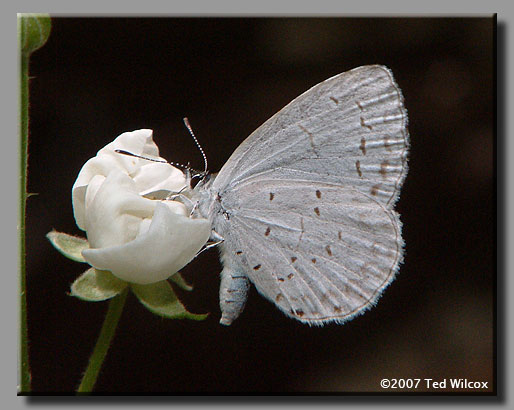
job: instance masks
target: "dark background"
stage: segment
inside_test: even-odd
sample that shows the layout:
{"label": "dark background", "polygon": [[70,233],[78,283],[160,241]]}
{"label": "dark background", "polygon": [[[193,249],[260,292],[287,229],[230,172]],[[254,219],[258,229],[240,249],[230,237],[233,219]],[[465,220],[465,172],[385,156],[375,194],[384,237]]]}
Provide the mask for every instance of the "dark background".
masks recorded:
{"label": "dark background", "polygon": [[187,115],[208,157],[211,171],[218,171],[242,140],[289,101],[322,80],[360,65],[381,63],[391,68],[406,100],[411,138],[410,169],[397,208],[402,216],[407,253],[403,267],[376,307],[346,324],[312,328],[285,317],[253,289],[243,315],[230,327],[219,326],[218,294],[220,265],[216,251],[206,252],[182,270],[195,287],[193,293],[177,292],[191,312],[212,312],[205,322],[165,320],[150,313],[130,295],[95,391],[112,393],[253,392],[354,392],[383,391],[378,384],[382,378],[464,378],[492,383],[494,375],[495,210],[494,189],[494,18],[381,19],[341,18],[56,18],[47,44],[32,55],[29,179],[29,192],[39,193],[28,200],[27,236],[28,312],[33,391],[38,392],[71,392],[77,387],[99,332],[108,303],[88,303],[68,296],[69,286],[87,266],[66,259],[54,250],[44,235],[52,229],[83,236],[74,223],[70,190],[83,163],[122,132],[150,127],[164,158],[202,168],[202,159],[181,121]]}

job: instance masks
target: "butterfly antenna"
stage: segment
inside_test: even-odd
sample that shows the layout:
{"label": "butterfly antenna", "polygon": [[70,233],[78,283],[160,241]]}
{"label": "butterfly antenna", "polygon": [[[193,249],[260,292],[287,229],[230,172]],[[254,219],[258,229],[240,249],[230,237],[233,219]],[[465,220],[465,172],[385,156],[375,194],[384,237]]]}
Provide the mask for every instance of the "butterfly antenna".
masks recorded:
{"label": "butterfly antenna", "polygon": [[204,170],[203,175],[207,174],[208,165],[207,160],[207,158],[202,148],[194,134],[194,133],[187,117],[186,117],[184,118],[183,119],[184,123],[190,134],[194,140],[203,157],[204,161]]}
{"label": "butterfly antenna", "polygon": [[162,159],[158,159],[147,157],[140,155],[132,153],[131,152],[119,149],[115,149],[114,152],[125,155],[149,161],[161,163],[167,163],[173,166],[174,166],[187,170],[191,168],[189,166],[185,166],[181,164],[173,162],[170,162],[166,160]]}

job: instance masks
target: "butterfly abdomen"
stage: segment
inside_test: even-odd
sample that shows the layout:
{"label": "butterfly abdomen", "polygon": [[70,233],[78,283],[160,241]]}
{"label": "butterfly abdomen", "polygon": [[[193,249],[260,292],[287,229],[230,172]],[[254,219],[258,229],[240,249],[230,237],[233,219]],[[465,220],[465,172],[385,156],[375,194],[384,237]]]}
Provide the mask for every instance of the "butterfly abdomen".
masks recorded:
{"label": "butterfly abdomen", "polygon": [[224,267],[221,273],[220,296],[220,307],[222,314],[220,321],[220,324],[229,325],[238,317],[245,307],[248,292],[250,285],[249,279],[244,272],[236,267],[229,261],[230,257],[226,257],[222,244],[221,246],[221,257],[223,261]]}

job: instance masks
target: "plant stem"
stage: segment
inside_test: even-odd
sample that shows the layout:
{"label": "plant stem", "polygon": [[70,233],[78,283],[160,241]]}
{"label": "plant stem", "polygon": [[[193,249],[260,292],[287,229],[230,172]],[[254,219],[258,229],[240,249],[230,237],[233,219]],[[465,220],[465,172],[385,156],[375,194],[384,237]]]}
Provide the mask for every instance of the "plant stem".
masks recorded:
{"label": "plant stem", "polygon": [[31,378],[29,362],[26,285],[26,202],[28,197],[27,190],[27,176],[29,105],[29,58],[31,53],[45,44],[50,33],[51,23],[49,16],[40,14],[18,14],[17,27],[19,62],[20,73],[19,82],[19,110],[20,162],[20,205],[18,225],[19,235],[20,274],[19,303],[20,325],[19,332],[20,341],[19,362],[20,372],[19,393],[28,393],[31,389]]}
{"label": "plant stem", "polygon": [[81,382],[77,390],[77,393],[90,393],[95,385],[98,375],[113,337],[123,309],[129,288],[127,287],[122,293],[110,300],[108,310],[105,318],[96,344]]}
{"label": "plant stem", "polygon": [[20,204],[19,217],[20,275],[20,355],[21,368],[20,383],[19,389],[21,393],[26,393],[31,391],[31,380],[29,364],[28,345],[27,314],[26,291],[26,266],[25,259],[26,249],[25,228],[27,188],[28,124],[28,106],[29,100],[28,81],[28,65],[29,57],[28,53],[20,52],[20,130],[20,155],[21,159],[20,164]]}

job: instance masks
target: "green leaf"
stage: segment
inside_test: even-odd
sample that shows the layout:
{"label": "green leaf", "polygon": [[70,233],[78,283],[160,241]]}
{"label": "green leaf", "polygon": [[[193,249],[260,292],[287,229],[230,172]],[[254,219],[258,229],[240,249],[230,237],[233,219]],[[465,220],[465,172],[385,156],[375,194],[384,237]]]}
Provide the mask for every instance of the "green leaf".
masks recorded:
{"label": "green leaf", "polygon": [[25,54],[29,54],[43,46],[46,42],[49,36],[51,29],[51,20],[48,14],[19,13],[18,16],[18,32],[21,50]]}
{"label": "green leaf", "polygon": [[176,272],[176,273],[168,279],[184,290],[188,291],[192,291],[193,290],[193,286],[188,284],[183,277],[180,272]]}
{"label": "green leaf", "polygon": [[71,287],[71,295],[86,301],[91,301],[93,302],[107,300],[121,293],[127,286],[128,283],[114,276],[111,272],[107,271],[98,270],[94,268],[90,268],[74,281]]}
{"label": "green leaf", "polygon": [[145,285],[135,284],[131,284],[132,290],[142,304],[153,313],[166,318],[177,319],[181,319],[186,318],[194,320],[204,320],[209,314],[195,314],[188,312],[178,299],[173,290],[169,282],[165,280],[151,284]]}
{"label": "green leaf", "polygon": [[58,232],[54,230],[54,231],[49,232],[46,236],[50,241],[55,248],[61,253],[68,258],[78,262],[86,262],[82,256],[81,252],[85,249],[88,249],[89,247],[88,241],[86,239],[70,235],[64,233]]}

